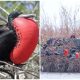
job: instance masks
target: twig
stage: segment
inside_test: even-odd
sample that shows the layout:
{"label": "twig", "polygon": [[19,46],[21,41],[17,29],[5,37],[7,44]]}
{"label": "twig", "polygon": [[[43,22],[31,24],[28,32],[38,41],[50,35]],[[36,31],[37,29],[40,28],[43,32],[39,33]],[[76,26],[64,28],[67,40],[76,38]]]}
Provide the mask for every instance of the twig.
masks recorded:
{"label": "twig", "polygon": [[38,54],[35,53],[29,60],[33,60],[34,57],[38,55]]}
{"label": "twig", "polygon": [[0,16],[0,19],[6,23],[7,23],[7,20],[3,18]]}
{"label": "twig", "polygon": [[0,63],[3,63],[12,67],[15,69],[18,69],[23,71],[24,73],[28,73],[38,78],[38,76],[31,73],[27,71],[24,71],[23,69],[10,64],[4,61],[0,61]]}
{"label": "twig", "polygon": [[19,7],[21,3],[19,3],[15,8],[15,9],[12,10],[14,11]]}
{"label": "twig", "polygon": [[8,15],[9,15],[9,12],[5,10],[5,9],[0,6],[0,9]]}
{"label": "twig", "polygon": [[30,71],[25,70],[27,71],[22,70],[24,71],[20,72],[19,73],[19,74],[26,73],[30,74],[36,77],[39,78],[38,76],[31,72],[31,74]]}

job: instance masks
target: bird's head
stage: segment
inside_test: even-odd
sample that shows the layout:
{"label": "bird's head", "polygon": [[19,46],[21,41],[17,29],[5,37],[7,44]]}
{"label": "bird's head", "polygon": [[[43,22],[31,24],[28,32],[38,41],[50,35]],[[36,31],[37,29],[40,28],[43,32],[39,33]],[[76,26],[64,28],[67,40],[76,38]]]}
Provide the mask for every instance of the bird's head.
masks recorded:
{"label": "bird's head", "polygon": [[17,17],[21,14],[23,13],[21,12],[17,11],[13,11],[15,12],[10,13],[8,17],[8,21],[10,21],[11,19],[11,21]]}
{"label": "bird's head", "polygon": [[23,13],[18,11],[17,11],[13,11],[15,12],[10,13],[8,17],[8,26],[11,30],[12,28],[12,20],[13,20],[21,14]]}

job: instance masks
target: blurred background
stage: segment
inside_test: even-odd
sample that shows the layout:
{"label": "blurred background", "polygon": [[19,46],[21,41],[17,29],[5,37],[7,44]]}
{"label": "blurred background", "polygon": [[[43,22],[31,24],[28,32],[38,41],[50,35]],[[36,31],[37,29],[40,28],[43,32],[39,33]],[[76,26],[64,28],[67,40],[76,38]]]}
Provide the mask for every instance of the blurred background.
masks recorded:
{"label": "blurred background", "polygon": [[[69,0],[58,0],[54,1],[56,0],[51,1],[41,0],[41,8],[40,6],[41,13],[40,11],[41,17],[41,28],[42,38],[45,37],[43,38],[52,37],[58,37],[65,38],[65,37],[69,38],[71,34],[75,34],[78,39],[80,36],[79,31],[80,33],[79,29],[80,31],[80,1],[78,0],[73,0],[75,1]],[[42,36],[45,34],[46,34],[46,36]]]}
{"label": "blurred background", "polygon": [[[10,13],[17,10],[17,11],[20,11],[23,12],[24,14],[35,14],[36,15],[35,18],[37,20],[39,21],[39,1],[0,1],[0,16],[5,17],[6,20],[8,16],[7,15],[6,13]],[[5,12],[2,11],[4,10]],[[5,13],[5,12],[7,12]],[[6,10],[6,11],[5,10]]]}

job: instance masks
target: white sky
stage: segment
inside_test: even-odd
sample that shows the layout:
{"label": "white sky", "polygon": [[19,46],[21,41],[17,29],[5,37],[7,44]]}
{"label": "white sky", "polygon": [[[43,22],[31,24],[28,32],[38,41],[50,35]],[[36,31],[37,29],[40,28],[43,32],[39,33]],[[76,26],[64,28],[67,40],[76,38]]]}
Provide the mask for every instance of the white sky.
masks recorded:
{"label": "white sky", "polygon": [[[78,8],[80,8],[80,0],[40,0],[40,14],[41,18],[39,19],[45,18],[44,15],[45,17],[45,13],[47,17],[48,15],[48,18],[46,19],[48,19],[53,22],[56,17],[56,24],[59,25],[60,24],[60,20],[59,15],[61,5],[62,7],[63,5],[65,9],[66,8],[69,12],[70,10],[72,15],[73,14],[75,9]],[[80,9],[79,12],[77,16],[78,19],[80,19]],[[41,21],[40,19],[42,25],[43,22],[42,19]]]}

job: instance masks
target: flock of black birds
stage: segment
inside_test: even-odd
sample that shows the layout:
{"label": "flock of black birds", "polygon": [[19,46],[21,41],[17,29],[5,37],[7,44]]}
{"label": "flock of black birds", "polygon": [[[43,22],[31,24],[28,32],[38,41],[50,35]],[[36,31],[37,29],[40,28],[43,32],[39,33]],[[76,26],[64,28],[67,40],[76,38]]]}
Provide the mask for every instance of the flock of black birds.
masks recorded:
{"label": "flock of black birds", "polygon": [[[59,39],[54,38],[50,38],[50,39],[46,41],[46,44],[42,45],[41,53],[46,55],[47,56],[55,54],[56,55],[61,55],[62,56],[64,52],[64,49],[68,49],[69,51],[69,56],[70,54],[69,58],[74,57],[73,56],[74,53],[74,56],[76,52],[80,52],[80,39],[74,38],[63,39],[57,38]],[[52,49],[51,50],[51,48],[52,48]],[[72,57],[70,57],[70,56],[71,56]]]}
{"label": "flock of black birds", "polygon": [[[80,65],[80,59],[76,59],[75,56],[76,52],[80,52],[80,39],[78,39],[74,37],[72,37],[65,39],[66,38],[60,39],[62,38],[50,38],[50,39],[46,41],[46,44],[42,44],[41,53],[41,59],[42,63],[41,64],[43,68],[42,71],[45,72],[80,72],[80,67],[79,69]],[[64,49],[66,49],[66,47],[69,51],[69,56],[65,57],[64,54]]]}

